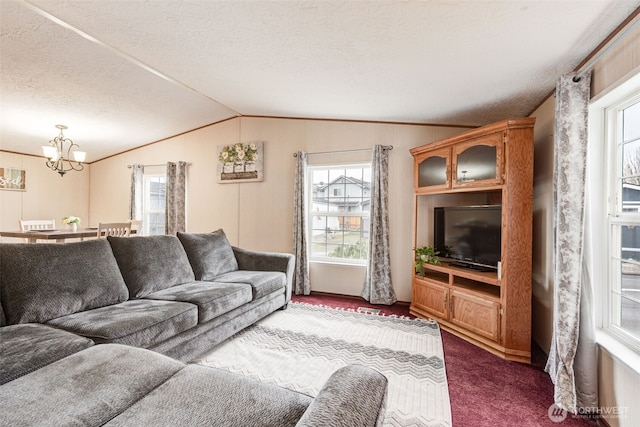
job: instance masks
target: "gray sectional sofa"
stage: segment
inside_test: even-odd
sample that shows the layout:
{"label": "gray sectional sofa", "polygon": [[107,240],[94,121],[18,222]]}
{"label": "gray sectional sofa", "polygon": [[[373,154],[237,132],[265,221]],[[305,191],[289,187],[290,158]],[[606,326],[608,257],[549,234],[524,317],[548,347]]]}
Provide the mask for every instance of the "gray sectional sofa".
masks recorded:
{"label": "gray sectional sofa", "polygon": [[1,244],[0,249],[0,300],[3,312],[0,316],[1,325],[43,324],[87,338],[97,344],[116,343],[150,349],[182,361],[188,362],[240,330],[279,308],[285,307],[290,299],[294,257],[289,254],[253,252],[231,247],[222,229],[212,233],[200,234],[179,233],[175,236],[119,237],[64,244]]}
{"label": "gray sectional sofa", "polygon": [[117,344],[102,344],[73,354],[0,386],[0,425],[13,427],[26,426],[50,427],[71,426],[89,426],[174,427],[178,426],[263,427],[285,427],[289,426],[310,427],[351,427],[380,425],[383,418],[387,384],[384,376],[368,368],[352,365],[339,369],[328,380],[315,399],[306,395],[221,370],[198,365],[189,365],[151,351]]}
{"label": "gray sectional sofa", "polygon": [[[289,254],[247,251],[230,245],[222,229],[212,233],[100,239],[68,244],[0,244],[0,425],[48,425],[86,425],[296,425],[374,425],[382,420],[387,380],[375,371],[360,367],[349,367],[330,380],[315,401],[306,396],[210,368],[186,364],[235,333],[280,308],[285,308],[290,299],[295,258]],[[335,416],[335,404],[349,410],[338,418],[350,421],[346,424],[326,424],[327,417]]]}

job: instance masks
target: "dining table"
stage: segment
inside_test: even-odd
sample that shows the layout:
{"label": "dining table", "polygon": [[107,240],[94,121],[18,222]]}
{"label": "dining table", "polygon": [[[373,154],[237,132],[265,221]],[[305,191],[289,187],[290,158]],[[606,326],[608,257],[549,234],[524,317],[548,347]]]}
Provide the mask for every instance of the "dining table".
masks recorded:
{"label": "dining table", "polygon": [[68,229],[47,229],[39,230],[17,231],[0,231],[0,237],[15,238],[20,238],[25,239],[30,243],[35,243],[39,240],[54,240],[59,243],[63,243],[68,239],[78,239],[83,240],[86,238],[97,237],[97,227],[89,227],[87,228],[74,230]]}

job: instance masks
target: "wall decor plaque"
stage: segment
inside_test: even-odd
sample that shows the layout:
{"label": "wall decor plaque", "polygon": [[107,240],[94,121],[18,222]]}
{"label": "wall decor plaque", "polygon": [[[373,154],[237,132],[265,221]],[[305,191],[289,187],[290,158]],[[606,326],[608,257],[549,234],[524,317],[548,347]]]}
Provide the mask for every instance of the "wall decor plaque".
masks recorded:
{"label": "wall decor plaque", "polygon": [[218,159],[217,170],[218,182],[223,183],[250,182],[263,181],[263,161],[264,155],[262,142],[252,142],[250,143],[238,143],[218,146]]}
{"label": "wall decor plaque", "polygon": [[0,190],[26,191],[26,171],[22,169],[14,168],[4,168],[0,167]]}

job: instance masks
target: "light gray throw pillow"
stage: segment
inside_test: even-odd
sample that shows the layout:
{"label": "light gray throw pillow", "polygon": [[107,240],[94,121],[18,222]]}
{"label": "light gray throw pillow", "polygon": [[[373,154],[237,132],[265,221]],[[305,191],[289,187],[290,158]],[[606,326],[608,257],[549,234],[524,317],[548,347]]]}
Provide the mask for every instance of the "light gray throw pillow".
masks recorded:
{"label": "light gray throw pillow", "polygon": [[186,251],[190,263],[194,272],[196,280],[211,280],[220,275],[229,272],[238,270],[238,264],[231,246],[223,230],[219,229],[211,233],[197,234],[178,232],[177,235]]}

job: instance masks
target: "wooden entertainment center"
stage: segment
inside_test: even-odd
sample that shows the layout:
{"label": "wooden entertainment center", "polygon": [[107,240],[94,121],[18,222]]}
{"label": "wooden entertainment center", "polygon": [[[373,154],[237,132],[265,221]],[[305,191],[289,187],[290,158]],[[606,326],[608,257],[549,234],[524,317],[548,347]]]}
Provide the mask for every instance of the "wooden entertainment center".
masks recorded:
{"label": "wooden entertainment center", "polygon": [[532,209],[533,187],[533,128],[536,118],[520,118],[501,121],[442,140],[410,149],[414,159],[414,248],[434,244],[434,208],[444,206],[501,205],[501,226],[500,261],[496,269],[485,271],[453,266],[444,259],[440,265],[424,264],[424,277],[413,271],[411,313],[417,316],[436,319],[442,328],[505,359],[531,363]]}

